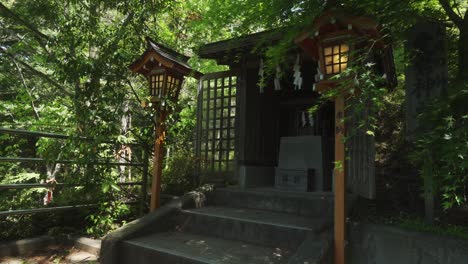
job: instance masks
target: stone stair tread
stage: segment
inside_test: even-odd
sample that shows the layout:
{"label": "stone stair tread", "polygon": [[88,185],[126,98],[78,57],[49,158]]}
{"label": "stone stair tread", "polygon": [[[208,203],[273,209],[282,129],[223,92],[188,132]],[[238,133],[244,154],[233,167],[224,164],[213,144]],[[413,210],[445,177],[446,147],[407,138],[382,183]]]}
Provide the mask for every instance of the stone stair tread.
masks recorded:
{"label": "stone stair tread", "polygon": [[217,191],[228,192],[232,192],[247,193],[265,196],[271,196],[271,195],[284,197],[288,197],[304,199],[334,199],[334,192],[305,192],[291,191],[279,189],[272,187],[245,188],[231,187],[227,188],[218,188]]}
{"label": "stone stair tread", "polygon": [[200,208],[185,210],[182,211],[193,214],[205,215],[215,217],[244,221],[279,226],[289,228],[302,229],[305,231],[317,231],[323,229],[329,221],[322,219],[302,216],[285,213],[255,209],[212,206],[208,206]]}
{"label": "stone stair tread", "polygon": [[125,241],[125,243],[148,249],[153,250],[191,260],[195,263],[219,264],[243,264],[247,263],[256,264],[262,264],[266,263],[277,264],[287,263],[290,256],[291,252],[277,248],[272,248],[259,246],[237,241],[228,240],[183,232],[171,232],[157,233],[146,236],[135,238]]}

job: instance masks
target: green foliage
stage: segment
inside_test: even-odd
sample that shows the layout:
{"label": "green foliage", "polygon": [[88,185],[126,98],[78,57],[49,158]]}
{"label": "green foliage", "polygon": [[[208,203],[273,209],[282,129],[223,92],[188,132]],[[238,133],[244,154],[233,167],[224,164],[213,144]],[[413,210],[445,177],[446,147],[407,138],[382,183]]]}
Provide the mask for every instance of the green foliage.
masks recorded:
{"label": "green foliage", "polygon": [[98,210],[97,214],[88,215],[87,219],[91,224],[87,229],[87,234],[96,237],[100,237],[117,228],[122,224],[125,224],[124,218],[125,220],[131,212],[129,206],[125,204],[120,201],[113,201],[111,202],[105,202],[101,204]]}
{"label": "green foliage", "polygon": [[[77,1],[67,2],[51,0],[43,1],[24,0],[3,2],[0,11],[0,82],[2,89],[0,96],[0,127],[20,128],[71,135],[69,140],[21,138],[7,135],[0,135],[0,156],[39,157],[46,159],[46,164],[0,164],[0,182],[5,183],[37,183],[48,178],[55,178],[56,182],[77,185],[77,187],[55,187],[53,203],[46,206],[101,203],[111,200],[126,202],[139,197],[139,187],[118,187],[116,183],[120,180],[120,170],[116,167],[87,164],[99,161],[116,161],[116,148],[125,143],[141,143],[151,148],[153,133],[153,110],[142,108],[139,101],[147,96],[146,79],[129,74],[128,65],[145,50],[144,36],[150,36],[158,41],[190,55],[192,46],[190,39],[198,37],[197,31],[202,29],[195,26],[191,32],[187,32],[187,25],[198,19],[204,3],[197,1],[170,1],[160,0],[150,4],[135,0],[118,3],[114,1],[87,2]],[[168,121],[173,137],[168,139],[168,146],[171,150],[179,146],[192,147],[195,110],[194,102],[196,83],[191,80],[182,93],[182,100],[175,113]],[[42,201],[47,189],[39,188],[24,190],[12,190],[0,193],[2,210],[35,208],[44,206]],[[109,212],[104,205],[88,217],[88,232],[98,235],[110,230],[127,215],[120,204],[110,204],[116,212]],[[20,222],[27,230],[22,235],[35,233],[27,221],[32,221],[35,217],[11,217],[2,222],[1,226]],[[194,58],[194,66],[216,69],[212,62],[206,63]],[[123,127],[122,118],[131,116],[132,123],[131,127]],[[79,164],[56,164],[56,160],[73,160]],[[141,175],[139,168],[132,168],[132,174]],[[133,149],[135,156],[140,156],[141,149]],[[12,232],[1,237],[15,237]],[[117,144],[107,143],[115,139]],[[76,222],[84,223],[83,219]]]}
{"label": "green foliage", "polygon": [[194,134],[195,136],[196,120],[196,109],[197,111],[196,102],[198,82],[192,80],[187,82],[177,103],[174,107],[175,109],[174,113],[169,118],[166,123],[167,127],[167,136],[166,143],[169,149],[176,149],[193,150],[193,144],[195,141]]}
{"label": "green foliage", "polygon": [[388,92],[385,77],[378,73],[373,62],[369,62],[368,53],[371,50],[360,50],[351,55],[353,58],[353,64],[348,66],[347,69],[332,77],[334,80],[338,80],[336,86],[322,93],[318,104],[308,110],[313,112],[318,110],[320,105],[328,101],[333,100],[338,96],[344,96],[346,99],[345,110],[348,114],[343,118],[343,122],[347,122],[354,118],[360,121],[352,127],[347,126],[348,132],[348,137],[354,136],[358,129],[364,129],[367,135],[374,136],[379,123],[377,118],[377,114],[384,105]]}
{"label": "green foliage", "polygon": [[410,151],[410,147],[407,141],[404,131],[404,107],[405,91],[403,85],[403,81],[399,80],[399,84],[393,91],[386,94],[383,99],[381,107],[376,114],[377,128],[375,132],[376,146],[376,165],[383,171],[391,172],[395,171],[410,171],[411,166],[406,154]]}
{"label": "green foliage", "polygon": [[198,168],[198,159],[193,155],[193,150],[189,149],[179,149],[170,155],[166,161],[166,166],[163,172],[162,187],[163,192],[168,194],[175,195],[182,195],[187,192],[195,189],[199,185],[198,180],[196,177],[196,173]]}
{"label": "green foliage", "polygon": [[[138,142],[150,147],[152,143],[154,114],[151,108],[143,108],[140,101],[147,97],[147,84],[144,78],[130,74],[128,66],[145,48],[144,36],[150,36],[157,41],[189,55],[199,46],[211,42],[260,31],[282,28],[283,38],[278,44],[260,51],[265,53],[267,74],[274,74],[277,65],[281,65],[285,54],[295,47],[292,40],[302,31],[310,26],[313,20],[323,9],[323,1],[281,0],[276,1],[258,0],[227,1],[223,0],[160,0],[148,2],[136,0],[122,1],[109,1],[10,0],[3,3],[0,11],[0,126],[61,133],[71,135],[71,140],[38,139],[0,135],[0,156],[41,157],[47,160],[46,166],[39,164],[0,164],[0,183],[38,182],[53,176],[58,182],[80,185],[72,188],[58,188],[54,190],[55,199],[52,205],[99,203],[110,200],[128,201],[139,192],[138,188],[124,189],[116,185],[119,179],[118,168],[86,164],[100,160],[114,161],[116,148],[109,140],[120,144]],[[196,113],[195,99],[197,83],[189,79],[181,95],[180,103],[174,106],[174,113],[167,122],[169,129],[166,147],[169,151],[166,169],[164,173],[167,193],[182,193],[195,187],[193,174],[196,158],[192,156]],[[402,5],[400,0],[378,1],[346,0],[340,2],[340,7],[355,15],[372,14],[394,38],[394,43],[399,45],[407,28],[425,16],[443,20],[447,17],[436,0],[418,0]],[[350,68],[342,77],[359,86],[361,95],[353,105],[359,111],[375,112],[388,98],[381,79],[370,66],[362,68]],[[119,202],[102,207],[89,218],[89,232],[99,236],[111,229],[128,213]],[[10,190],[0,193],[2,210],[36,207],[41,204],[45,189]],[[10,217],[0,223],[3,231],[10,224],[25,226],[25,230],[4,235],[11,238],[13,233],[24,236],[33,234],[35,217]],[[195,69],[205,72],[217,71],[226,68],[209,61],[202,60],[194,55],[190,62]],[[372,116],[363,125],[373,135],[379,120]],[[77,160],[80,164],[57,167],[55,160]],[[130,129],[122,124],[122,118],[131,116],[132,122]],[[454,122],[458,124],[464,120],[457,116]],[[457,32],[451,32],[451,40],[457,37]],[[456,58],[456,52],[451,52],[451,59]],[[462,137],[457,132],[452,137]],[[83,135],[91,140],[82,140]],[[258,49],[263,47],[260,41]],[[324,100],[331,97],[331,92]]]}
{"label": "green foliage", "polygon": [[447,235],[455,237],[463,238],[464,239],[468,239],[468,228],[464,226],[451,225],[445,224],[427,224],[424,220],[420,218],[400,217],[396,217],[385,220],[385,224],[394,225],[410,230],[414,231],[432,233],[442,235]]}
{"label": "green foliage", "polygon": [[[34,189],[18,190],[15,189],[11,190],[7,190],[2,193],[0,197],[4,198],[0,206],[0,211],[20,209],[27,207],[31,204],[35,203],[40,202],[46,193],[46,189]],[[6,176],[0,183],[4,184],[27,183],[35,183],[41,180],[40,174],[34,173],[23,172],[16,174],[7,174]]]}
{"label": "green foliage", "polygon": [[439,190],[444,209],[468,205],[468,113],[465,106],[468,95],[468,90],[466,86],[465,87],[449,97],[441,97],[428,104],[420,116],[419,121],[421,132],[417,137],[415,148],[411,156],[416,165],[420,169],[422,177],[433,177],[436,190]]}

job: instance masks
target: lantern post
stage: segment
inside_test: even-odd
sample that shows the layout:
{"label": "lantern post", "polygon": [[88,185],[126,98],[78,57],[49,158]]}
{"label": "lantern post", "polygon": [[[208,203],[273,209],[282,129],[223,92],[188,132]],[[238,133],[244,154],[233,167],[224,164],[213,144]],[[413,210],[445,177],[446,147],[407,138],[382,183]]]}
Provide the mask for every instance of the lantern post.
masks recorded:
{"label": "lantern post", "polygon": [[[378,25],[373,20],[363,17],[358,17],[348,16],[343,13],[332,11],[328,11],[314,20],[312,29],[299,35],[295,41],[304,51],[317,61],[319,66],[317,70],[315,89],[318,93],[323,93],[331,89],[337,88],[343,80],[335,76],[346,70],[352,61],[352,52],[356,47],[360,48],[368,46],[368,39],[379,37]],[[348,91],[352,87],[346,87],[346,89],[340,89],[334,99],[335,107],[335,166],[333,175],[334,181],[334,264],[344,264],[346,260],[345,252],[346,244],[346,158],[345,138],[346,132],[345,122],[346,98],[351,96]],[[380,47],[383,43],[377,42],[375,46]]]}
{"label": "lantern post", "polygon": [[130,66],[130,70],[135,73],[141,74],[147,78],[150,102],[155,112],[154,124],[155,128],[155,133],[153,163],[150,209],[151,212],[160,207],[161,185],[164,150],[164,146],[166,135],[166,122],[168,115],[172,112],[171,106],[177,102],[185,77],[190,76],[200,78],[202,74],[191,69],[187,62],[190,58],[153,41],[151,38],[147,37],[147,48],[143,54],[134,62]]}

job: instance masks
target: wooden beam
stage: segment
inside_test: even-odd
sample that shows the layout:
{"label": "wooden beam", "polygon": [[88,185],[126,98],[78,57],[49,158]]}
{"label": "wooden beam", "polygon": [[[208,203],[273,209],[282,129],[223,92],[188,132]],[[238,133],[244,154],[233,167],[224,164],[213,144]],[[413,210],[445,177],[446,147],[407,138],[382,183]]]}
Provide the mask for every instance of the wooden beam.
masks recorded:
{"label": "wooden beam", "polygon": [[339,95],[335,100],[335,160],[334,183],[334,243],[335,264],[345,264],[345,217],[346,219],[345,210],[345,147],[344,143],[345,127],[344,119],[345,101],[344,95]]}
{"label": "wooden beam", "polygon": [[154,211],[156,209],[160,207],[161,187],[161,183],[163,163],[164,149],[165,133],[166,135],[165,121],[167,116],[167,112],[163,110],[158,113],[155,127],[155,141],[154,146],[153,169],[153,177],[152,181],[151,194],[150,211]]}

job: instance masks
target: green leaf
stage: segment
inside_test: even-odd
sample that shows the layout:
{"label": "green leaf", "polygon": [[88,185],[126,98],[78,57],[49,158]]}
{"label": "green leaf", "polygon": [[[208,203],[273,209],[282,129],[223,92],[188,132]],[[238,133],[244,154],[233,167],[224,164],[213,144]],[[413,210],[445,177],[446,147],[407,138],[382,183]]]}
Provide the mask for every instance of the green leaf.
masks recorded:
{"label": "green leaf", "polygon": [[111,183],[110,185],[112,188],[113,189],[117,191],[120,191],[120,187],[116,184],[115,183]]}
{"label": "green leaf", "polygon": [[102,183],[101,188],[101,189],[103,193],[107,193],[108,192],[110,188],[110,184],[106,182],[104,183]]}

